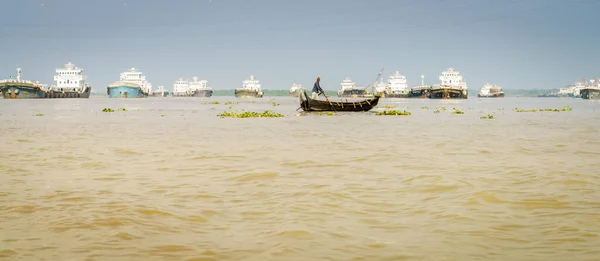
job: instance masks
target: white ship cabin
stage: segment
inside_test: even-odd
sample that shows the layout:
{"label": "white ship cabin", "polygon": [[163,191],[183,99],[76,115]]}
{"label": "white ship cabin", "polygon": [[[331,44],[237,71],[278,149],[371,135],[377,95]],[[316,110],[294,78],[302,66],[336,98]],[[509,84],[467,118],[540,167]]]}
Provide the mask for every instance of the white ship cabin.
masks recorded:
{"label": "white ship cabin", "polygon": [[175,81],[173,87],[173,94],[176,95],[182,95],[187,93],[189,89],[189,85],[190,85],[188,81],[181,78],[180,79]]}
{"label": "white ship cabin", "polygon": [[353,89],[356,89],[357,87],[355,82],[353,81],[348,77],[345,78],[345,79],[341,81],[341,91]]}
{"label": "white ship cabin", "polygon": [[195,76],[194,76],[192,80],[192,81],[189,82],[189,90],[192,91],[201,90],[205,90],[209,89],[208,86],[208,81],[206,80],[199,80],[199,78]]}
{"label": "white ship cabin", "polygon": [[487,83],[485,83],[481,89],[479,93],[479,95],[485,96],[489,95],[493,93],[497,93],[501,91],[502,89],[501,87],[493,84]]}
{"label": "white ship cabin", "polygon": [[125,72],[121,73],[120,77],[120,81],[138,84],[142,89],[143,90],[147,92],[151,92],[152,86],[146,79],[142,72],[136,71],[138,70],[134,67],[133,66],[130,70]]}
{"label": "white ship cabin", "polygon": [[73,63],[69,62],[70,63],[65,64],[65,67],[56,69],[56,73],[54,76],[54,82],[51,89],[55,91],[83,91],[86,85],[87,77],[83,74],[84,70],[82,68],[76,67]]}
{"label": "white ship cabin", "polygon": [[289,91],[291,92],[295,92],[299,90],[300,89],[302,89],[302,85],[298,84],[297,85],[295,81],[294,81],[291,86]]}
{"label": "white ship cabin", "polygon": [[252,90],[261,91],[261,85],[259,81],[252,75],[251,75],[249,79],[243,81],[243,85],[242,88],[245,89]]}
{"label": "white ship cabin", "polygon": [[393,94],[400,93],[407,93],[409,89],[408,87],[407,80],[405,76],[399,73],[399,71],[396,71],[395,73],[389,76],[388,81],[388,89],[390,93],[395,93]]}
{"label": "white ship cabin", "polygon": [[459,75],[460,73],[452,68],[450,68],[446,71],[442,72],[442,74],[439,78],[442,86],[447,86],[456,88],[457,87],[461,89],[467,89],[467,85],[462,76]]}
{"label": "white ship cabin", "polygon": [[374,87],[376,93],[381,93],[385,92],[388,88],[388,83],[382,79],[377,82],[376,83]]}

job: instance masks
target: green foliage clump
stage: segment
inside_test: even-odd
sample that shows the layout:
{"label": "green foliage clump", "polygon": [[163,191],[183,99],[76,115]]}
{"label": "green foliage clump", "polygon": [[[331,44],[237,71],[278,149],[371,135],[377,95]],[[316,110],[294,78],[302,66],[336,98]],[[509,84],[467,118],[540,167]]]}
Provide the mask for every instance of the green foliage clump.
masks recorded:
{"label": "green foliage clump", "polygon": [[335,116],[337,115],[333,112],[328,112],[324,113],[317,113],[318,116]]}
{"label": "green foliage clump", "polygon": [[255,112],[245,111],[240,113],[232,112],[227,112],[227,111],[217,115],[217,116],[222,117],[243,118],[272,118],[283,117],[284,115],[279,113],[273,112],[269,110],[267,110],[263,112]]}
{"label": "green foliage clump", "polygon": [[385,111],[375,113],[378,116],[386,115],[395,116],[406,116],[411,115],[411,112],[406,111],[394,110],[388,110],[390,111],[383,110]]}
{"label": "green foliage clump", "polygon": [[464,114],[464,112],[458,109],[454,108],[453,109],[455,110],[451,113],[454,114]]}
{"label": "green foliage clump", "polygon": [[105,108],[101,111],[106,112],[113,112],[115,111],[111,108]]}
{"label": "green foliage clump", "polygon": [[221,104],[217,101],[212,101],[210,102],[204,102],[204,104]]}
{"label": "green foliage clump", "polygon": [[41,113],[37,113],[37,114],[34,115],[36,116],[43,116],[45,115]]}
{"label": "green foliage clump", "polygon": [[494,119],[494,116],[489,114],[487,115],[482,116],[479,118],[484,119]]}

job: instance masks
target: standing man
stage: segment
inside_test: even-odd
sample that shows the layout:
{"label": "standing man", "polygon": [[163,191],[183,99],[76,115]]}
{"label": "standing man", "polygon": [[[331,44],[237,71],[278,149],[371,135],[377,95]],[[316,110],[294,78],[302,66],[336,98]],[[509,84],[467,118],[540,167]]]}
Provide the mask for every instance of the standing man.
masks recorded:
{"label": "standing man", "polygon": [[322,92],[323,94],[323,90],[320,86],[320,77],[317,77],[316,82],[314,84],[312,91],[312,95],[311,99],[318,99],[318,97]]}

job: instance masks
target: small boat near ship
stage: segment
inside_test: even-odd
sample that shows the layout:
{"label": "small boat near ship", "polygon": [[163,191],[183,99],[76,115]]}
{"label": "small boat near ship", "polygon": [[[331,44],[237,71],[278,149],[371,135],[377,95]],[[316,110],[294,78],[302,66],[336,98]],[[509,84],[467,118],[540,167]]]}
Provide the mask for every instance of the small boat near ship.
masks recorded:
{"label": "small boat near ship", "polygon": [[234,92],[236,98],[262,98],[263,96],[263,90],[262,92],[260,81],[256,79],[252,74],[249,79],[243,81],[242,84],[242,88],[236,88]]}
{"label": "small boat near ship", "polygon": [[152,92],[151,96],[154,97],[165,97],[169,96],[169,91],[164,89],[164,86],[158,86],[158,89]]}
{"label": "small boat near ship", "polygon": [[440,77],[441,84],[432,86],[431,85],[429,99],[468,99],[467,83],[463,79],[459,72],[451,68],[447,69],[449,70],[444,71]]}
{"label": "small boat near ship", "polygon": [[110,98],[147,98],[151,92],[152,86],[150,82],[148,82],[142,72],[137,71],[136,67],[132,67],[131,69],[120,74],[120,80],[112,83],[107,86],[107,93]]}
{"label": "small boat near ship", "polygon": [[342,97],[355,98],[364,97],[368,95],[366,88],[362,87],[357,87],[356,83],[353,81],[348,77],[343,80],[340,82],[341,88],[338,92],[338,97]]}
{"label": "small boat near ship", "polygon": [[294,81],[291,86],[289,90],[289,95],[294,97],[298,97],[300,94],[302,89],[303,89],[302,85],[296,84],[296,82]]}
{"label": "small boat near ship", "polygon": [[501,87],[493,84],[487,83],[486,82],[478,94],[479,99],[480,98],[501,98],[505,96],[504,92],[503,92]]}
{"label": "small boat near ship", "polygon": [[375,95],[374,98],[371,98],[360,101],[343,101],[337,102],[324,100],[312,99],[307,94],[305,90],[302,90],[299,99],[301,108],[305,111],[323,111],[346,112],[351,112],[368,111],[377,105],[380,98],[380,95]]}

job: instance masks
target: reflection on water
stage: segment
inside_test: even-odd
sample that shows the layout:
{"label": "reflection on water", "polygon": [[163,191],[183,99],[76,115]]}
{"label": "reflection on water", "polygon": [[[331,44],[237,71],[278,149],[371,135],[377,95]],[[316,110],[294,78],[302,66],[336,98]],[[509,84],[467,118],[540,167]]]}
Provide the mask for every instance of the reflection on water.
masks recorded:
{"label": "reflection on water", "polygon": [[[599,240],[600,202],[598,160],[600,153],[600,103],[576,99],[528,98],[476,99],[458,101],[383,99],[376,111],[388,105],[412,112],[411,116],[374,116],[374,112],[340,113],[333,117],[298,112],[297,98],[275,97],[280,106],[272,106],[270,97],[254,100],[237,100],[233,97],[120,99],[93,97],[87,100],[0,100],[0,215],[0,256],[10,260],[416,260],[594,260],[600,255]],[[262,119],[235,119],[215,117],[228,108],[260,111],[268,109],[285,114],[284,118]],[[511,109],[558,108],[571,105],[573,112],[516,113]],[[451,114],[452,107],[466,112],[462,115]],[[492,120],[479,119],[488,113],[495,116]],[[103,113],[102,108],[114,108],[114,113]],[[226,106],[225,101],[241,102]],[[221,104],[204,104],[217,100]]]}

